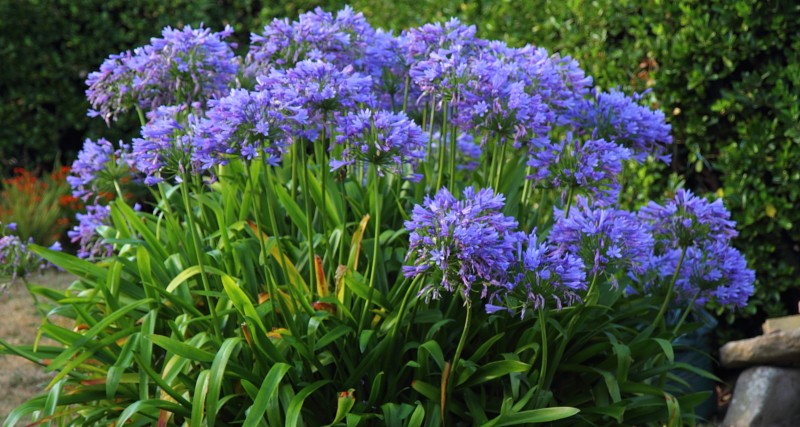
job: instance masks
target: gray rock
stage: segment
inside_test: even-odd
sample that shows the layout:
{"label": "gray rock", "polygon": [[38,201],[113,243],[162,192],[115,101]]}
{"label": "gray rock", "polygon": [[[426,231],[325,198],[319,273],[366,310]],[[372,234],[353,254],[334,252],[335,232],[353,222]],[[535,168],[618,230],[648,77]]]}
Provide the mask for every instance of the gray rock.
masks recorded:
{"label": "gray rock", "polygon": [[743,340],[729,342],[720,348],[720,359],[722,366],[729,368],[736,368],[757,365],[800,365],[800,329],[789,331],[779,331],[769,334]]}
{"label": "gray rock", "polygon": [[727,427],[794,427],[798,425],[800,418],[800,370],[796,369],[762,366],[746,369],[738,378],[730,405],[722,426]]}

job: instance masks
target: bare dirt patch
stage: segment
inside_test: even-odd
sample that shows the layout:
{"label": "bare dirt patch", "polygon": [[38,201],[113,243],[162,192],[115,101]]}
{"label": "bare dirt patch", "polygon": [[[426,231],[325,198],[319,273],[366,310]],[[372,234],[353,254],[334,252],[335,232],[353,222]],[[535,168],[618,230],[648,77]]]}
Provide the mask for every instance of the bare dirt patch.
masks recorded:
{"label": "bare dirt patch", "polygon": [[[0,355],[0,419],[4,420],[13,409],[33,397],[42,392],[54,374],[45,372],[44,368],[25,359],[14,355]],[[0,338],[13,345],[31,345],[35,342],[37,331],[42,321],[42,316],[35,307],[35,303],[25,284],[20,281],[0,292],[0,313],[3,317],[0,321]],[[48,272],[43,275],[34,275],[29,278],[29,283],[64,291],[75,279],[72,275],[61,273]]]}

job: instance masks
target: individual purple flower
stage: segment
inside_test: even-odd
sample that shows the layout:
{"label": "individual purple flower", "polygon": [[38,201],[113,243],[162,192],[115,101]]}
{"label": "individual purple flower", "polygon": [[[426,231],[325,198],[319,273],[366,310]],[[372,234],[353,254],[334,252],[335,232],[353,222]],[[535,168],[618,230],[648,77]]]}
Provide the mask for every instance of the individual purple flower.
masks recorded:
{"label": "individual purple flower", "polygon": [[122,143],[119,148],[115,148],[108,140],[101,138],[95,142],[90,139],[86,140],[76,159],[71,166],[71,173],[66,179],[73,191],[72,195],[88,202],[92,197],[102,194],[115,191],[114,182],[118,183],[130,179],[132,166],[130,162],[130,147]]}
{"label": "individual purple flower", "polygon": [[676,304],[685,304],[694,300],[697,305],[701,306],[711,302],[731,308],[741,308],[746,306],[748,300],[753,293],[755,276],[753,271],[747,268],[747,263],[739,251],[722,242],[712,241],[700,246],[688,247],[680,266],[680,271],[675,275],[680,259],[681,249],[673,249],[654,259],[653,266],[658,275],[658,283],[668,283],[675,277]]}
{"label": "individual purple flower", "polygon": [[696,196],[689,190],[680,189],[676,192],[675,197],[662,206],[652,201],[638,211],[638,216],[644,222],[650,224],[651,231],[656,241],[656,251],[677,248],[687,248],[693,245],[703,245],[710,242],[717,241],[726,243],[737,235],[734,222],[730,220],[730,214],[719,199],[712,202]]}
{"label": "individual purple flower", "polygon": [[91,73],[87,80],[87,96],[92,106],[91,116],[102,116],[108,123],[120,113],[137,106],[148,112],[161,106],[179,104],[191,105],[196,103],[203,107],[208,99],[223,96],[238,72],[238,61],[233,53],[234,44],[222,41],[234,32],[229,25],[223,32],[214,33],[203,27],[196,29],[187,26],[180,30],[167,27],[162,31],[162,38],[152,38],[150,43],[133,51],[111,56],[102,64],[99,72]]}
{"label": "individual purple flower", "polygon": [[514,269],[516,275],[511,286],[507,289],[502,289],[494,293],[490,298],[493,302],[492,311],[497,307],[506,307],[510,312],[519,311],[523,318],[529,310],[537,310],[546,307],[549,300],[558,309],[575,304],[581,301],[580,293],[587,288],[583,260],[574,254],[561,252],[552,242],[540,241],[535,229],[519,243],[515,251],[517,261]]}
{"label": "individual purple flower", "polygon": [[557,246],[559,253],[574,254],[581,258],[587,269],[587,273],[591,275],[606,272],[613,278],[618,271],[628,271],[638,274],[643,273],[648,266],[649,257],[653,250],[653,238],[648,229],[633,213],[608,207],[591,206],[588,199],[578,196],[567,217],[565,210],[555,209],[555,222],[550,233],[550,240]]}
{"label": "individual purple flower", "polygon": [[441,281],[426,285],[421,293],[428,297],[439,298],[442,290],[450,292],[461,291],[466,301],[470,301],[470,293],[480,291],[480,298],[485,298],[496,289],[507,289],[510,285],[509,269],[515,263],[514,250],[524,236],[517,229],[517,221],[511,217],[504,216],[501,212],[504,205],[504,196],[496,195],[491,189],[475,190],[470,186],[464,190],[464,200],[457,199],[444,187],[432,198],[426,196],[423,205],[415,205],[410,220],[405,223],[410,235],[409,250],[406,259],[413,259],[413,265],[402,268],[406,277],[413,277],[425,274],[441,277]]}
{"label": "individual purple flower", "polygon": [[630,150],[612,142],[601,139],[589,139],[585,141],[575,137],[569,132],[564,140],[554,143],[548,140],[532,139],[527,164],[534,172],[527,177],[543,187],[562,188],[572,188],[595,198],[595,202],[614,203],[620,187],[618,176],[622,171],[624,161],[630,158]]}
{"label": "individual purple flower", "polygon": [[12,222],[5,225],[6,228],[11,231],[16,231],[18,227],[17,224],[18,223]]}
{"label": "individual purple flower", "polygon": [[642,163],[648,156],[652,156],[666,163],[670,163],[669,146],[672,142],[671,129],[670,125],[666,123],[663,112],[645,107],[638,104],[644,94],[635,94],[631,97],[618,90],[603,92],[596,90],[592,98],[584,100],[571,109],[570,117],[574,124],[590,133],[594,133],[600,137],[624,145],[632,150],[632,158]]}
{"label": "individual purple flower", "polygon": [[79,223],[71,230],[67,234],[73,243],[78,243],[79,246],[77,255],[81,258],[88,259],[93,259],[107,257],[111,255],[113,249],[112,245],[106,243],[100,235],[98,228],[108,225],[110,214],[110,207],[102,205],[88,205],[86,208],[86,213],[79,213],[75,215]]}
{"label": "individual purple flower", "polygon": [[300,107],[286,104],[266,90],[253,92],[240,89],[231,91],[229,95],[218,100],[212,100],[205,119],[196,122],[193,143],[192,160],[202,169],[208,169],[227,162],[230,157],[238,157],[250,160],[261,157],[268,163],[274,165],[278,163],[292,141],[291,136],[297,128],[306,121],[307,112]]}
{"label": "individual purple flower", "polygon": [[335,118],[366,106],[372,106],[376,103],[371,88],[370,78],[354,72],[352,67],[338,69],[331,64],[321,61],[301,61],[294,68],[286,70],[273,70],[269,75],[258,78],[257,91],[267,91],[282,104],[299,106],[308,112],[308,119],[302,136],[313,140],[324,131],[329,132],[329,127]]}
{"label": "individual purple flower", "polygon": [[401,112],[361,110],[342,117],[338,120],[336,143],[343,149],[334,148],[331,163],[331,171],[348,165],[352,165],[359,161],[376,165],[379,175],[386,171],[397,174],[403,174],[414,182],[421,178],[414,173],[425,156],[425,144],[426,138],[420,127]]}

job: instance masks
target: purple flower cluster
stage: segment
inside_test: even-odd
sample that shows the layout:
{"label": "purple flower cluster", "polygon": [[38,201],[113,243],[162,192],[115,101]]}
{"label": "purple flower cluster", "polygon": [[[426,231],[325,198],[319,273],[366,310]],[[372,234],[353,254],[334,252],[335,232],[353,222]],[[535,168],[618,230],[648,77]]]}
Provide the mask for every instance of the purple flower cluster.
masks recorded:
{"label": "purple flower cluster", "polygon": [[345,148],[330,160],[331,171],[360,161],[376,165],[379,173],[386,171],[397,174],[404,174],[412,181],[417,181],[421,178],[414,173],[418,164],[424,159],[426,137],[418,125],[412,121],[403,113],[393,113],[389,111],[373,111],[367,109],[341,117],[338,122],[336,142]]}
{"label": "purple flower cluster", "polygon": [[71,168],[71,174],[66,179],[73,191],[73,196],[80,198],[86,202],[103,192],[113,191],[113,182],[128,178],[132,167],[129,163],[130,147],[120,143],[120,148],[116,149],[108,140],[102,138],[96,141],[86,140]]}
{"label": "purple flower cluster", "polygon": [[689,247],[680,266],[680,270],[676,276],[681,251],[671,250],[653,260],[653,268],[662,280],[669,280],[675,275],[676,302],[686,304],[695,299],[696,305],[704,305],[711,300],[723,306],[742,308],[746,306],[749,297],[754,293],[755,272],[747,268],[746,261],[741,253],[724,242],[714,242],[699,246]]}
{"label": "purple flower cluster", "polygon": [[163,106],[148,113],[148,121],[142,128],[142,138],[134,139],[131,153],[134,160],[136,169],[145,175],[144,184],[149,185],[154,185],[160,182],[165,178],[182,175],[187,172],[192,164],[191,158],[193,138],[191,134],[192,127],[184,124],[188,121],[195,121],[196,117],[189,115],[186,106],[180,105],[178,106]]}
{"label": "purple flower cluster", "polygon": [[360,13],[356,13],[347,6],[334,15],[319,8],[300,15],[297,21],[291,23],[286,19],[275,19],[269,25],[265,26],[262,34],[252,34],[250,48],[246,60],[248,73],[253,76],[268,74],[275,68],[291,67],[303,60],[319,60],[334,64],[340,69],[350,64],[359,69],[364,69],[364,58],[367,46],[375,35],[375,31]]}
{"label": "purple flower cluster", "polygon": [[191,105],[198,102],[202,107],[208,99],[225,95],[238,70],[238,62],[233,51],[235,45],[222,41],[234,32],[230,26],[221,32],[213,33],[206,28],[193,29],[187,25],[182,31],[168,27],[163,30],[161,38],[152,38],[150,44],[128,52],[110,56],[101,66],[100,71],[91,73],[86,82],[89,87],[86,92],[92,107],[89,116],[101,116],[108,123],[120,113],[138,106],[147,112],[162,106],[180,103]]}
{"label": "purple flower cluster", "polygon": [[552,242],[540,241],[536,229],[521,242],[517,251],[518,262],[515,268],[517,272],[513,285],[509,289],[494,295],[494,300],[503,305],[487,304],[487,311],[491,313],[502,310],[519,311],[523,318],[529,310],[536,310],[546,308],[548,299],[552,301],[557,309],[572,305],[581,301],[580,292],[586,290],[586,277],[583,260],[576,255],[566,252],[561,252]]}
{"label": "purple flower cluster", "polygon": [[[41,270],[55,266],[29,251],[26,244],[18,235],[14,234],[17,230],[17,223],[0,223],[0,279],[9,278],[9,283],[13,284],[19,276],[23,277],[27,274],[37,269]],[[55,251],[62,251],[61,244],[57,241],[48,248]],[[7,283],[0,282],[0,290],[2,290]],[[31,237],[27,243],[34,243]]]}
{"label": "purple flower cluster", "polygon": [[105,242],[98,232],[98,228],[104,226],[108,225],[110,217],[110,207],[102,205],[88,205],[84,214],[78,213],[76,216],[78,223],[74,228],[66,233],[72,242],[79,244],[78,256],[81,258],[92,259],[107,257],[111,255],[113,247]]}
{"label": "purple flower cluster", "polygon": [[597,90],[592,98],[586,99],[572,108],[569,115],[575,125],[596,133],[599,137],[615,141],[631,149],[633,153],[632,157],[641,163],[650,155],[666,163],[671,162],[668,147],[672,142],[670,125],[666,123],[663,112],[649,109],[638,104],[644,94],[634,94],[632,98],[617,90],[613,90],[608,93]]}
{"label": "purple flower cluster", "polygon": [[737,235],[734,222],[730,220],[730,214],[719,199],[712,202],[696,196],[689,190],[679,189],[673,199],[662,205],[652,201],[640,209],[638,214],[640,219],[650,224],[654,237],[662,247],[674,248],[684,248],[716,241],[721,242],[727,242]]}
{"label": "purple flower cluster", "polygon": [[671,201],[662,206],[653,202],[640,209],[638,217],[647,225],[655,240],[654,251],[649,262],[649,272],[641,276],[645,291],[652,291],[675,280],[675,290],[679,301],[687,302],[696,297],[699,305],[711,300],[724,306],[744,307],[754,291],[753,283],[755,279],[753,271],[747,268],[746,261],[740,252],[731,246],[731,239],[736,236],[733,222],[729,220],[729,213],[718,199],[713,202],[694,196],[689,190],[679,190]]}
{"label": "purple flower cluster", "polygon": [[423,204],[414,206],[410,220],[405,224],[410,233],[410,242],[407,258],[414,258],[414,265],[404,267],[404,273],[408,278],[429,273],[441,278],[441,282],[425,285],[423,292],[428,297],[439,298],[442,290],[450,292],[460,291],[468,302],[473,291],[479,291],[482,299],[499,289],[507,289],[510,285],[509,268],[515,264],[514,251],[524,236],[517,231],[517,221],[501,213],[504,203],[504,197],[493,193],[491,189],[475,190],[470,186],[464,190],[464,201],[458,200],[444,187],[432,198],[426,197]]}
{"label": "purple flower cluster", "polygon": [[623,169],[623,162],[631,157],[630,151],[620,145],[601,139],[591,139],[584,141],[578,138],[574,138],[572,133],[568,133],[565,139],[557,143],[547,141],[535,140],[530,148],[528,164],[533,170],[533,174],[527,177],[541,186],[557,188],[572,188],[595,198],[598,203],[615,204],[620,187],[617,177]]}
{"label": "purple flower cluster", "polygon": [[300,61],[294,68],[286,70],[274,70],[267,76],[258,77],[257,91],[267,90],[279,102],[285,105],[295,105],[307,110],[308,118],[302,135],[312,140],[325,132],[329,132],[328,126],[337,116],[354,111],[363,106],[374,106],[375,99],[371,89],[371,78],[355,72],[351,66],[339,69],[326,61]]}
{"label": "purple flower cluster", "polygon": [[287,148],[291,144],[293,132],[306,122],[307,113],[305,109],[284,102],[267,90],[253,92],[239,89],[231,91],[227,97],[210,101],[210,107],[205,119],[198,121],[194,130],[192,160],[202,169],[208,169],[227,162],[232,156],[250,160],[261,157],[269,164],[276,165],[281,159]]}
{"label": "purple flower cluster", "polygon": [[567,215],[564,210],[555,209],[555,222],[550,234],[550,239],[557,247],[560,254],[575,254],[581,257],[590,275],[606,272],[610,274],[610,279],[617,272],[643,273],[647,267],[654,245],[653,238],[646,226],[632,212],[610,208],[591,206],[587,198],[579,196]]}

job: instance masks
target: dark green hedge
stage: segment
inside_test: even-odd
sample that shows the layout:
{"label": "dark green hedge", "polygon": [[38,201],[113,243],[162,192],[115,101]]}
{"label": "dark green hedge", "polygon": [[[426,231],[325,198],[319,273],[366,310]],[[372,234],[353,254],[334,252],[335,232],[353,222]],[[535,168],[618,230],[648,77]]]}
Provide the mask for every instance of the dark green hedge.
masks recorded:
{"label": "dark green hedge", "polygon": [[[71,159],[87,136],[123,137],[136,127],[132,122],[115,134],[110,134],[101,119],[88,120],[85,113],[89,106],[84,97],[84,82],[88,73],[97,69],[103,60],[109,55],[144,44],[152,37],[159,36],[162,28],[168,25],[175,27],[190,24],[195,27],[202,23],[211,28],[220,29],[227,23],[234,25],[242,45],[248,43],[250,31],[256,30],[273,16],[293,16],[322,2],[305,0],[272,5],[252,0],[0,0],[0,56],[2,63],[0,78],[0,162],[2,175],[8,175],[13,164],[31,167],[52,163],[60,155],[65,160]],[[340,7],[343,2],[334,2],[333,7]]]}

